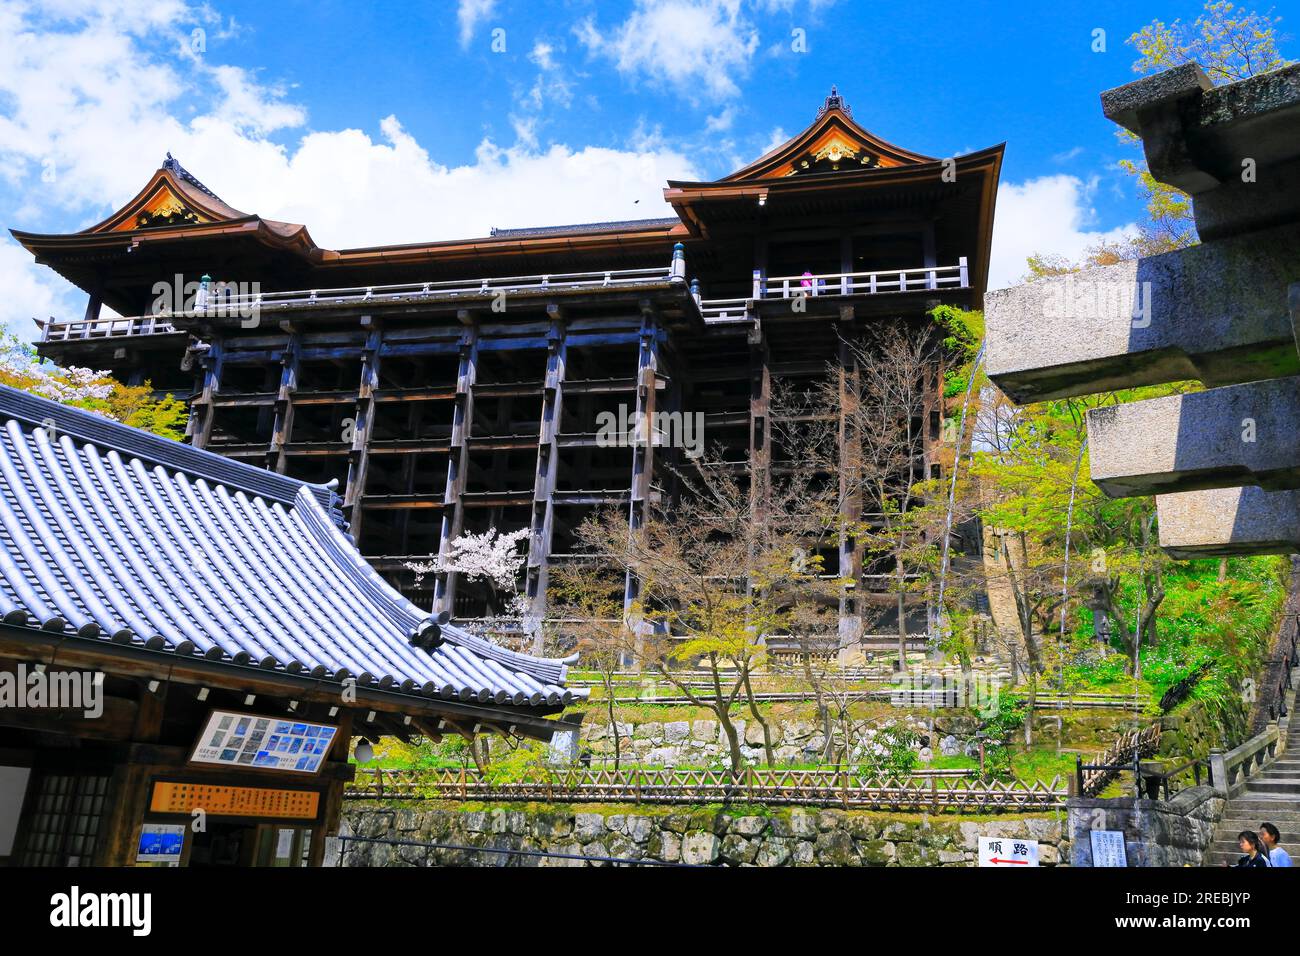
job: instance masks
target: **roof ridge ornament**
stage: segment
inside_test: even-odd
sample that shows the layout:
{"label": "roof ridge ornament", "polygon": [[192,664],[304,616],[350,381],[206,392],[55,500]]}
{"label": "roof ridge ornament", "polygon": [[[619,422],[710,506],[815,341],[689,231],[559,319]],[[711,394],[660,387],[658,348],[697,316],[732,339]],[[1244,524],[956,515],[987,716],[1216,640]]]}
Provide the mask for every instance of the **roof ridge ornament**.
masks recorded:
{"label": "roof ridge ornament", "polygon": [[852,116],[852,109],[838,92],[837,86],[833,83],[831,91],[818,111],[817,115],[818,119],[831,109],[836,109],[842,112],[847,116]]}
{"label": "roof ridge ornament", "polygon": [[179,163],[168,150],[166,157],[161,166],[171,172],[178,178],[183,180],[219,202],[224,202],[221,198],[199,180]]}

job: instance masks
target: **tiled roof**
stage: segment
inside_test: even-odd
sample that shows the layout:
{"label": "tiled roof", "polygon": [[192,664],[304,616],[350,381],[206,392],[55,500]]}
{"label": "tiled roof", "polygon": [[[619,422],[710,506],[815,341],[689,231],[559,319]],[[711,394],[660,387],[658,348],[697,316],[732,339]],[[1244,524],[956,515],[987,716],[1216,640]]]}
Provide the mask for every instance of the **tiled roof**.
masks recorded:
{"label": "tiled roof", "polygon": [[337,496],[330,486],[307,484],[114,423],[107,419],[0,386],[0,617],[6,624],[38,627],[100,640],[338,681],[352,676],[359,684],[463,702],[550,708],[569,703],[575,695],[563,686],[568,662],[517,654],[449,625],[441,626],[441,642],[427,650],[412,643],[414,634],[431,632],[432,618],[396,592],[367,564],[337,524]]}

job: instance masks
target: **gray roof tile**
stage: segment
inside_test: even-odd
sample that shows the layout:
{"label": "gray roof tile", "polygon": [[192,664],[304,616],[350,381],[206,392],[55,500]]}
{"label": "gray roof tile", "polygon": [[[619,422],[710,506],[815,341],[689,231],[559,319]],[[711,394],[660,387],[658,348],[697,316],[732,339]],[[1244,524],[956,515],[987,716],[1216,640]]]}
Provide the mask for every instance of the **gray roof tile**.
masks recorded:
{"label": "gray roof tile", "polygon": [[308,484],[244,465],[0,385],[0,619],[7,623],[74,632],[85,637],[336,680],[344,679],[459,701],[535,707],[567,704],[578,694],[565,688],[566,661],[523,656],[447,624],[442,627],[443,642],[430,652],[412,645],[411,636],[432,618],[396,592],[364,561],[342,529],[337,495],[330,486]]}

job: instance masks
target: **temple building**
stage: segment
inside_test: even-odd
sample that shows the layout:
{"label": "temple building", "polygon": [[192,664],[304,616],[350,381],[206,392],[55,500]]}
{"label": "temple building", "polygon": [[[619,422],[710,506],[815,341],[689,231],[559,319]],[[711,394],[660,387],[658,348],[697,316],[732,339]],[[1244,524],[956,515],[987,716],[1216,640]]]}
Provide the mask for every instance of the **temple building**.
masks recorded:
{"label": "temple building", "polygon": [[[656,443],[647,433],[613,448],[598,439],[598,422],[612,414],[634,422],[661,410],[702,416],[704,439],[753,479],[782,463],[769,414],[773,380],[812,381],[844,358],[843,341],[881,323],[922,323],[938,304],[978,309],[985,289],[1002,145],[949,159],[925,156],[891,144],[861,126],[834,89],[807,128],[763,157],[715,182],[667,182],[662,218],[493,231],[482,238],[344,249],[321,248],[304,226],[240,212],[169,156],[136,196],[98,225],[69,235],[12,234],[37,258],[88,294],[85,316],[44,323],[39,351],[56,362],[109,370],[120,378],[188,398],[192,446],[317,487],[336,481],[342,519],[368,563],[411,600],[462,623],[489,615],[489,593],[449,572],[418,582],[406,565],[439,554],[464,531],[529,529],[525,590],[535,618],[545,618],[548,571],[575,553],[575,529],[595,507],[625,508],[633,526],[681,492],[674,475],[684,449]],[[929,477],[943,474],[941,375],[936,368],[925,420],[926,451],[916,467]],[[844,547],[827,556],[827,571],[854,577],[862,595],[885,591],[882,570]],[[179,282],[194,292],[183,304],[162,302],[158,291]],[[910,629],[921,639],[926,628],[923,598]],[[885,613],[876,628],[886,636],[898,627]]]}
{"label": "temple building", "polygon": [[105,418],[0,385],[0,862],[18,865],[320,865],[327,835],[336,832],[352,739],[499,735],[547,740],[568,724],[551,719],[585,692],[564,688],[569,661],[529,657],[485,641],[410,604],[383,581],[345,537],[339,498],[332,485],[310,484],[109,421]]}

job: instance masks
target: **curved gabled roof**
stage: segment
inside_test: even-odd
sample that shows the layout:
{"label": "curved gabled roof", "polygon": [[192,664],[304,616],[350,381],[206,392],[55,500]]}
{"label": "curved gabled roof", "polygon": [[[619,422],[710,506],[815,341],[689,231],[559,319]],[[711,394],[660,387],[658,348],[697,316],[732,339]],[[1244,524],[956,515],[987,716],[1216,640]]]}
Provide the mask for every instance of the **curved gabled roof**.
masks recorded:
{"label": "curved gabled roof", "polygon": [[718,181],[730,183],[779,178],[813,170],[821,166],[849,169],[858,168],[888,168],[912,164],[933,162],[937,159],[907,150],[877,136],[858,124],[852,117],[852,111],[834,86],[812,124],[799,134],[747,165]]}
{"label": "curved gabled roof", "polygon": [[355,677],[357,684],[470,703],[556,708],[576,696],[564,687],[566,663],[514,653],[446,624],[440,642],[429,651],[413,644],[412,636],[430,630],[431,616],[402,597],[369,567],[332,518],[333,491],[246,466],[5,387],[0,387],[0,620],[108,642],[337,681]]}

